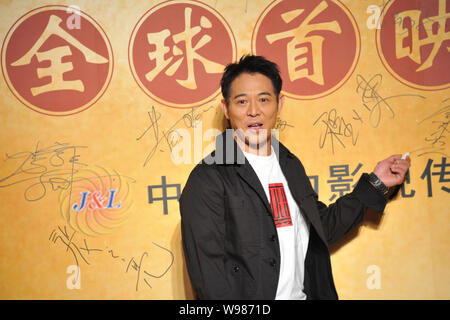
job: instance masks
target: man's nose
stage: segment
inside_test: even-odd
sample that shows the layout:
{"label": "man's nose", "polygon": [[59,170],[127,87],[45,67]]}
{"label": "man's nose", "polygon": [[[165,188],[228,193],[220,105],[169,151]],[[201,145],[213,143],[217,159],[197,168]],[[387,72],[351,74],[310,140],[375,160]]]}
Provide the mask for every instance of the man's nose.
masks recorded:
{"label": "man's nose", "polygon": [[249,106],[247,112],[248,115],[254,117],[259,115],[259,108],[257,102],[253,99],[251,100],[250,101]]}

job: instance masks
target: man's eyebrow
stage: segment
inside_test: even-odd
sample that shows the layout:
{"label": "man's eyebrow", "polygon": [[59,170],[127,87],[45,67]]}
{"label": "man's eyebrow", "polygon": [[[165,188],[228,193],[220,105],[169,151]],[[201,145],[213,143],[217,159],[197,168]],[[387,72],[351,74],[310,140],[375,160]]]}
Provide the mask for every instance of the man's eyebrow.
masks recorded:
{"label": "man's eyebrow", "polygon": [[[239,94],[233,97],[233,99],[236,99],[242,97],[247,97],[247,94],[245,93],[241,93],[243,94]],[[273,95],[269,92],[261,92],[257,94],[259,95],[257,96],[267,95],[271,96]]]}
{"label": "man's eyebrow", "polygon": [[245,97],[248,95],[244,93],[240,94],[239,94],[233,97],[233,99],[236,99],[241,97]]}

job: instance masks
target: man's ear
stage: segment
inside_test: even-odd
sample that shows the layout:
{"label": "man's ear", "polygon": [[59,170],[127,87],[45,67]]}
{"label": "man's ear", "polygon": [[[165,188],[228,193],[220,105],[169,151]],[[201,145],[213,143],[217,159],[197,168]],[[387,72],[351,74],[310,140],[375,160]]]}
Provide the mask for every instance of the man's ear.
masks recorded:
{"label": "man's ear", "polygon": [[284,97],[285,99],[284,95],[282,95],[280,94],[278,98],[278,106],[277,115],[279,115],[283,107],[284,103]]}
{"label": "man's ear", "polygon": [[228,109],[228,107],[225,99],[223,99],[222,98],[221,103],[222,110],[227,120],[229,120]]}

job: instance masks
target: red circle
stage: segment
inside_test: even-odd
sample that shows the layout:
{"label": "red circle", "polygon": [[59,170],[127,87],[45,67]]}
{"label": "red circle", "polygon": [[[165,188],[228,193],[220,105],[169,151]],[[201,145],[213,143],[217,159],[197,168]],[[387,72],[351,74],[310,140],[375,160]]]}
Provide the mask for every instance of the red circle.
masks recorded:
{"label": "red circle", "polygon": [[[360,51],[360,35],[356,22],[350,11],[339,1],[325,1],[321,0],[307,1],[286,0],[282,1],[276,0],[269,5],[261,15],[253,32],[252,41],[252,50],[255,54],[262,55],[278,64],[283,80],[283,92],[289,97],[304,100],[319,98],[330,94],[342,86],[352,74],[358,62]],[[292,61],[297,59],[297,70],[303,70],[304,75],[296,75],[289,71],[288,60]],[[299,43],[295,46],[307,51],[304,54],[289,52],[288,47],[296,38]],[[322,56],[322,71],[319,70],[320,60],[314,67],[314,59],[320,59],[320,52]],[[288,13],[292,13],[289,19],[282,17]],[[298,58],[303,58],[306,62],[301,65]],[[312,28],[309,32],[304,31],[306,27]],[[323,38],[321,45],[317,43]],[[298,35],[305,32],[302,37]],[[318,14],[313,13],[316,9]]]}
{"label": "red circle", "polygon": [[[132,73],[137,83],[148,96],[164,105],[176,108],[187,108],[196,107],[214,99],[220,92],[220,80],[225,66],[236,58],[236,43],[230,28],[224,18],[212,8],[199,2],[193,1],[176,2],[168,1],[155,6],[145,13],[134,28],[129,44],[129,62]],[[206,44],[193,52],[202,59],[206,59],[222,66],[220,72],[210,73],[206,71],[205,64],[198,59],[193,59],[193,73],[188,71],[186,48],[191,46],[186,46],[187,41],[181,40],[176,43],[173,37],[179,35],[179,39],[183,39],[182,34],[186,28],[186,23],[190,23],[190,28],[202,28],[191,39],[191,44],[194,48],[205,36],[211,38]],[[162,60],[169,62],[159,72],[155,72],[150,81],[147,77],[157,66],[156,57],[150,58],[149,53],[157,54],[160,49],[166,50]],[[181,85],[179,81],[188,79],[192,74],[197,87],[191,88]],[[201,27],[203,16],[212,24],[210,28]],[[160,38],[165,41],[157,45],[153,41],[149,41],[149,36],[153,39]],[[186,8],[191,8],[190,21],[186,21]],[[169,75],[165,74],[172,67],[173,74]],[[178,50],[176,55],[173,50]]]}
{"label": "red circle", "polygon": [[[90,107],[104,94],[112,77],[113,63],[112,49],[109,40],[103,30],[90,16],[80,11],[80,29],[70,29],[64,21],[69,15],[66,6],[44,6],[30,11],[17,20],[11,28],[4,40],[2,48],[2,67],[3,75],[9,88],[21,102],[35,111],[43,114],[60,116],[78,113]],[[62,20],[58,25],[58,29],[65,37],[74,39],[90,50],[101,56],[109,62],[100,64],[87,63],[85,58],[75,42],[71,43],[55,33],[45,38],[28,63],[14,66],[33,46],[42,36],[51,16],[57,17]],[[55,76],[50,67],[58,62],[45,59],[39,61],[36,54],[56,55],[51,50],[57,48],[67,50],[59,60],[68,70],[62,73],[62,81],[75,81],[83,85],[77,89],[67,89],[56,90],[44,87],[54,80]],[[32,88],[41,88],[42,92],[33,94]],[[50,74],[39,77],[38,72],[46,72]]]}
{"label": "red circle", "polygon": [[[384,66],[390,74],[402,83],[410,87],[423,90],[440,90],[449,88],[450,80],[450,73],[442,70],[450,70],[450,54],[447,49],[450,45],[450,38],[437,45],[441,45],[433,59],[431,67],[420,69],[430,56],[435,44],[419,42],[427,39],[430,35],[442,31],[446,33],[450,33],[450,23],[445,19],[442,26],[442,19],[436,19],[439,12],[439,1],[398,1],[391,1],[385,6],[381,15],[383,19],[380,28],[376,33],[377,52]],[[421,12],[418,21],[404,12]],[[405,50],[410,52],[419,50],[415,58],[405,55]],[[450,0],[446,0],[446,10],[450,10]],[[413,36],[417,32],[418,39]],[[401,49],[396,47],[402,45]]]}

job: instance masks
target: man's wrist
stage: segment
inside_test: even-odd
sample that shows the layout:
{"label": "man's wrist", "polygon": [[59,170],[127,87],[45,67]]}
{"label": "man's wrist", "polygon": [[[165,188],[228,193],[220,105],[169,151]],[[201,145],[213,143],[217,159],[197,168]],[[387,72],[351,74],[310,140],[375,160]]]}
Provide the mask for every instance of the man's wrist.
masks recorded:
{"label": "man's wrist", "polygon": [[382,182],[376,174],[372,172],[372,173],[369,174],[369,182],[378,190],[385,196],[387,196],[389,192],[389,188]]}

